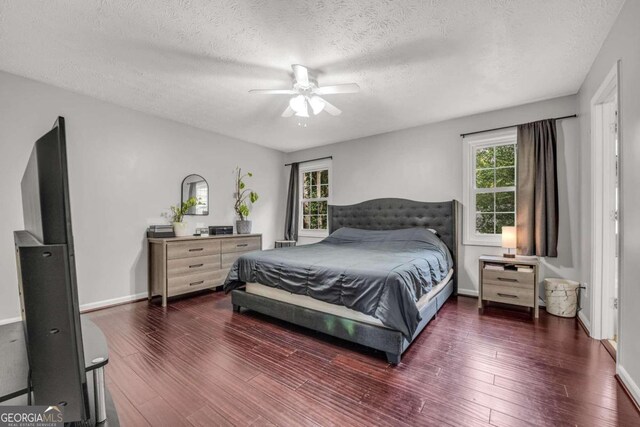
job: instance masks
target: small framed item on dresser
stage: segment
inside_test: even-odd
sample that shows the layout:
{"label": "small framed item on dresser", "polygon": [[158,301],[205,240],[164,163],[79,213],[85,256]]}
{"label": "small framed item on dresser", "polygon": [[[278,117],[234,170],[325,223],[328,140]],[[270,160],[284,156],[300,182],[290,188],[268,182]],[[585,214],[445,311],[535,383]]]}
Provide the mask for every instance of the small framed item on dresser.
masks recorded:
{"label": "small framed item on dresser", "polygon": [[527,307],[533,310],[534,318],[539,318],[539,305],[538,301],[539,285],[539,261],[535,258],[512,258],[486,255],[479,258],[479,291],[478,308],[482,314],[486,302],[495,302]]}

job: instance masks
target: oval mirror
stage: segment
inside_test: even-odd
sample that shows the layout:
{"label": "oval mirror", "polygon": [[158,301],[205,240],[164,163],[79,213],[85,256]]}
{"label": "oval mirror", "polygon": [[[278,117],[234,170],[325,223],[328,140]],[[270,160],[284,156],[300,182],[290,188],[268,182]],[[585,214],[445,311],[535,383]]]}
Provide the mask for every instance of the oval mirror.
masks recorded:
{"label": "oval mirror", "polygon": [[193,197],[198,201],[197,205],[190,208],[186,214],[187,215],[209,215],[209,187],[207,182],[201,175],[193,174],[188,176],[183,180],[182,189],[181,200],[183,203]]}

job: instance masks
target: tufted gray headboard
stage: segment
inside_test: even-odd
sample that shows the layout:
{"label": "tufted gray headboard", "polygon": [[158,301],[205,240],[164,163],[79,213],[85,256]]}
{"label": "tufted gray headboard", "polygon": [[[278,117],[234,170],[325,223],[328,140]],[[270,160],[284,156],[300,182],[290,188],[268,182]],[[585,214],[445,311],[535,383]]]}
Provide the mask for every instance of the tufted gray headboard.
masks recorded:
{"label": "tufted gray headboard", "polygon": [[352,205],[339,206],[335,205],[329,205],[328,212],[329,229],[330,233],[340,228],[345,227],[374,230],[385,230],[422,227],[435,229],[441,239],[451,251],[454,261],[454,285],[457,292],[458,251],[462,235],[461,230],[461,204],[456,200],[444,202],[422,202],[396,198],[384,198],[371,200]]}

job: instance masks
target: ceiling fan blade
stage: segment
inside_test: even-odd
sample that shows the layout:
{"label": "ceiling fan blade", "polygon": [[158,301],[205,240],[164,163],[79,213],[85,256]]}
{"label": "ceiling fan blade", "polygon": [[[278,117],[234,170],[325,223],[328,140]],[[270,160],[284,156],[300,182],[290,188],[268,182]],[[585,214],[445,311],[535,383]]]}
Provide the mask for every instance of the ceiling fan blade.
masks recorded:
{"label": "ceiling fan blade", "polygon": [[286,110],[282,113],[282,117],[290,117],[294,115],[295,112],[289,105]]}
{"label": "ceiling fan blade", "polygon": [[325,103],[324,107],[324,111],[328,113],[333,116],[337,116],[341,114],[343,112],[342,111],[333,105],[322,98],[319,98]]}
{"label": "ceiling fan blade", "polygon": [[292,67],[294,74],[296,82],[300,85],[304,87],[309,86],[308,70],[305,66],[297,64],[293,64]]}
{"label": "ceiling fan blade", "polygon": [[281,90],[273,89],[275,90],[267,89],[252,89],[254,90],[249,90],[249,93],[256,94],[273,94],[292,95],[297,93],[297,92],[291,89]]}
{"label": "ceiling fan blade", "polygon": [[356,83],[349,83],[345,84],[341,84],[321,87],[316,88],[313,92],[320,95],[337,94],[351,93],[355,93],[359,92],[360,88]]}

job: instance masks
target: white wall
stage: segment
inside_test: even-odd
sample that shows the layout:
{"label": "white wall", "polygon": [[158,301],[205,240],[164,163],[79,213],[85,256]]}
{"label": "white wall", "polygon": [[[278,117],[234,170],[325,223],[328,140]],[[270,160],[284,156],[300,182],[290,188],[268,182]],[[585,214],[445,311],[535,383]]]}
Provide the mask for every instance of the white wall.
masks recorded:
{"label": "white wall", "polygon": [[[574,114],[577,108],[575,95],[551,100],[388,133],[287,154],[286,161],[298,161],[329,155],[333,155],[333,204],[350,204],[374,198],[397,197],[425,201],[462,200],[462,133]],[[559,147],[559,183],[560,217],[559,258],[545,260],[542,273],[548,277],[580,278],[578,222],[579,192],[574,189],[578,187],[579,170],[578,154],[579,139],[577,119],[558,121]],[[464,246],[462,250],[459,288],[461,292],[477,296],[478,285],[477,258],[483,254],[500,254],[504,250],[494,247]]]}
{"label": "white wall", "polygon": [[[640,312],[637,307],[640,302],[640,200],[638,193],[640,186],[640,92],[640,28],[638,22],[640,15],[640,1],[626,1],[609,35],[605,41],[578,94],[582,145],[581,161],[581,206],[583,214],[581,222],[582,247],[586,248],[582,255],[582,264],[590,266],[590,214],[591,206],[590,173],[591,161],[589,147],[590,137],[590,101],[616,61],[620,59],[620,117],[621,195],[621,244],[620,317],[618,363],[619,374],[640,402]],[[583,280],[591,284],[590,268],[583,268]],[[586,298],[583,304],[589,308],[590,300]]]}
{"label": "white wall", "polygon": [[208,180],[210,187],[210,215],[206,217],[191,217],[187,220],[194,226],[197,221],[205,225],[234,224],[233,199],[233,170],[237,164],[255,175],[248,183],[261,195],[252,215],[254,231],[264,233],[263,242],[267,248],[283,234],[283,215],[286,186],[283,171],[283,153],[124,108],[6,73],[0,72],[0,188],[2,204],[0,218],[0,320],[20,316],[12,232],[23,228],[20,192],[20,181],[31,149],[36,139],[50,129],[59,114],[66,118],[69,165],[71,206],[77,256],[77,269],[80,304],[85,306],[147,292],[147,277],[145,231],[147,224],[162,221],[160,215],[171,205],[179,202],[181,181],[189,173],[199,173]]}

